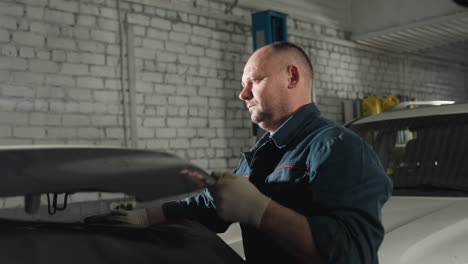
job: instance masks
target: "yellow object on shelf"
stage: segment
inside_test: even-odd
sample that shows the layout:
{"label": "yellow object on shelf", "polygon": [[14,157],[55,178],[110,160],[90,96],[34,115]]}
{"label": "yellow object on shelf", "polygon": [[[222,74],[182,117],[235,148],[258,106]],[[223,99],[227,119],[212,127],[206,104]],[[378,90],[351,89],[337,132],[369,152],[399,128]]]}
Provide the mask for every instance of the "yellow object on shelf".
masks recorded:
{"label": "yellow object on shelf", "polygon": [[388,168],[387,167],[386,172],[389,176],[393,175],[394,171],[392,168]]}
{"label": "yellow object on shelf", "polygon": [[382,106],[381,101],[378,97],[374,96],[368,96],[361,101],[361,115],[363,116],[367,116],[378,113],[382,112]]}
{"label": "yellow object on shelf", "polygon": [[394,96],[391,95],[386,97],[381,100],[382,110],[383,111],[385,111],[390,108],[394,106],[400,102],[398,98]]}

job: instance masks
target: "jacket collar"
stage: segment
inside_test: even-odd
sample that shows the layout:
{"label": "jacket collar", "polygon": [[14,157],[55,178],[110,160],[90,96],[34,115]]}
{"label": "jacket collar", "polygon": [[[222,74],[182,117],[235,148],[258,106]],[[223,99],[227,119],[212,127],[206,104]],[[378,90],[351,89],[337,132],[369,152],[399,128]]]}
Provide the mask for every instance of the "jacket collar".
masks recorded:
{"label": "jacket collar", "polygon": [[[287,146],[301,130],[304,125],[308,123],[312,117],[320,116],[320,112],[315,103],[311,103],[303,106],[299,109],[278,128],[273,134],[269,136],[278,148],[283,148]],[[265,136],[269,134],[267,132]],[[263,140],[259,140],[260,143]]]}
{"label": "jacket collar", "polygon": [[320,111],[314,103],[310,103],[303,106],[299,109],[289,118],[271,135],[269,133],[265,133],[254,145],[249,151],[241,153],[246,159],[249,165],[250,164],[256,150],[271,140],[275,145],[279,149],[286,147],[295,137],[307,123],[311,121],[311,119],[320,116]]}

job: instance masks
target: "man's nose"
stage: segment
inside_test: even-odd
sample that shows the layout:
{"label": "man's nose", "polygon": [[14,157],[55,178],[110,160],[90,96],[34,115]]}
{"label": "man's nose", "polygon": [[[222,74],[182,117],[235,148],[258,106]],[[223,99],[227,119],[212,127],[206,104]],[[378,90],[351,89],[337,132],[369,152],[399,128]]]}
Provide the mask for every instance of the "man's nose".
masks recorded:
{"label": "man's nose", "polygon": [[253,98],[253,94],[252,94],[250,85],[248,85],[244,87],[243,88],[239,94],[239,98],[244,101],[249,100]]}

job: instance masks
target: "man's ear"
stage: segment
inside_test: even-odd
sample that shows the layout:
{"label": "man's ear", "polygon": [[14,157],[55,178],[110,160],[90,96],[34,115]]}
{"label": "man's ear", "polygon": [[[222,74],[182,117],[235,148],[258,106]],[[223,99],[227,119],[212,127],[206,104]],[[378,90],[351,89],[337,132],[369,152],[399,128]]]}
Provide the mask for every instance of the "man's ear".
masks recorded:
{"label": "man's ear", "polygon": [[301,78],[300,74],[299,69],[296,65],[289,65],[287,70],[288,70],[289,81],[288,88],[291,89],[295,88],[298,86],[300,78]]}

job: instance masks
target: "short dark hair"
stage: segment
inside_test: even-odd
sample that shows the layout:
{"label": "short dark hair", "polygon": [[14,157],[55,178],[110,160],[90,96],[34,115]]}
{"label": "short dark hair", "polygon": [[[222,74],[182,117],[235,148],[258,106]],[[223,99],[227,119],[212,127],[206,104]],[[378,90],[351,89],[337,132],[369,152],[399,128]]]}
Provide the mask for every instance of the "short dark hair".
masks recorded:
{"label": "short dark hair", "polygon": [[309,57],[308,56],[302,48],[292,43],[285,41],[279,41],[273,43],[269,45],[275,51],[280,51],[295,50],[302,58],[306,63],[309,69],[308,69],[312,79],[313,77],[313,67]]}

